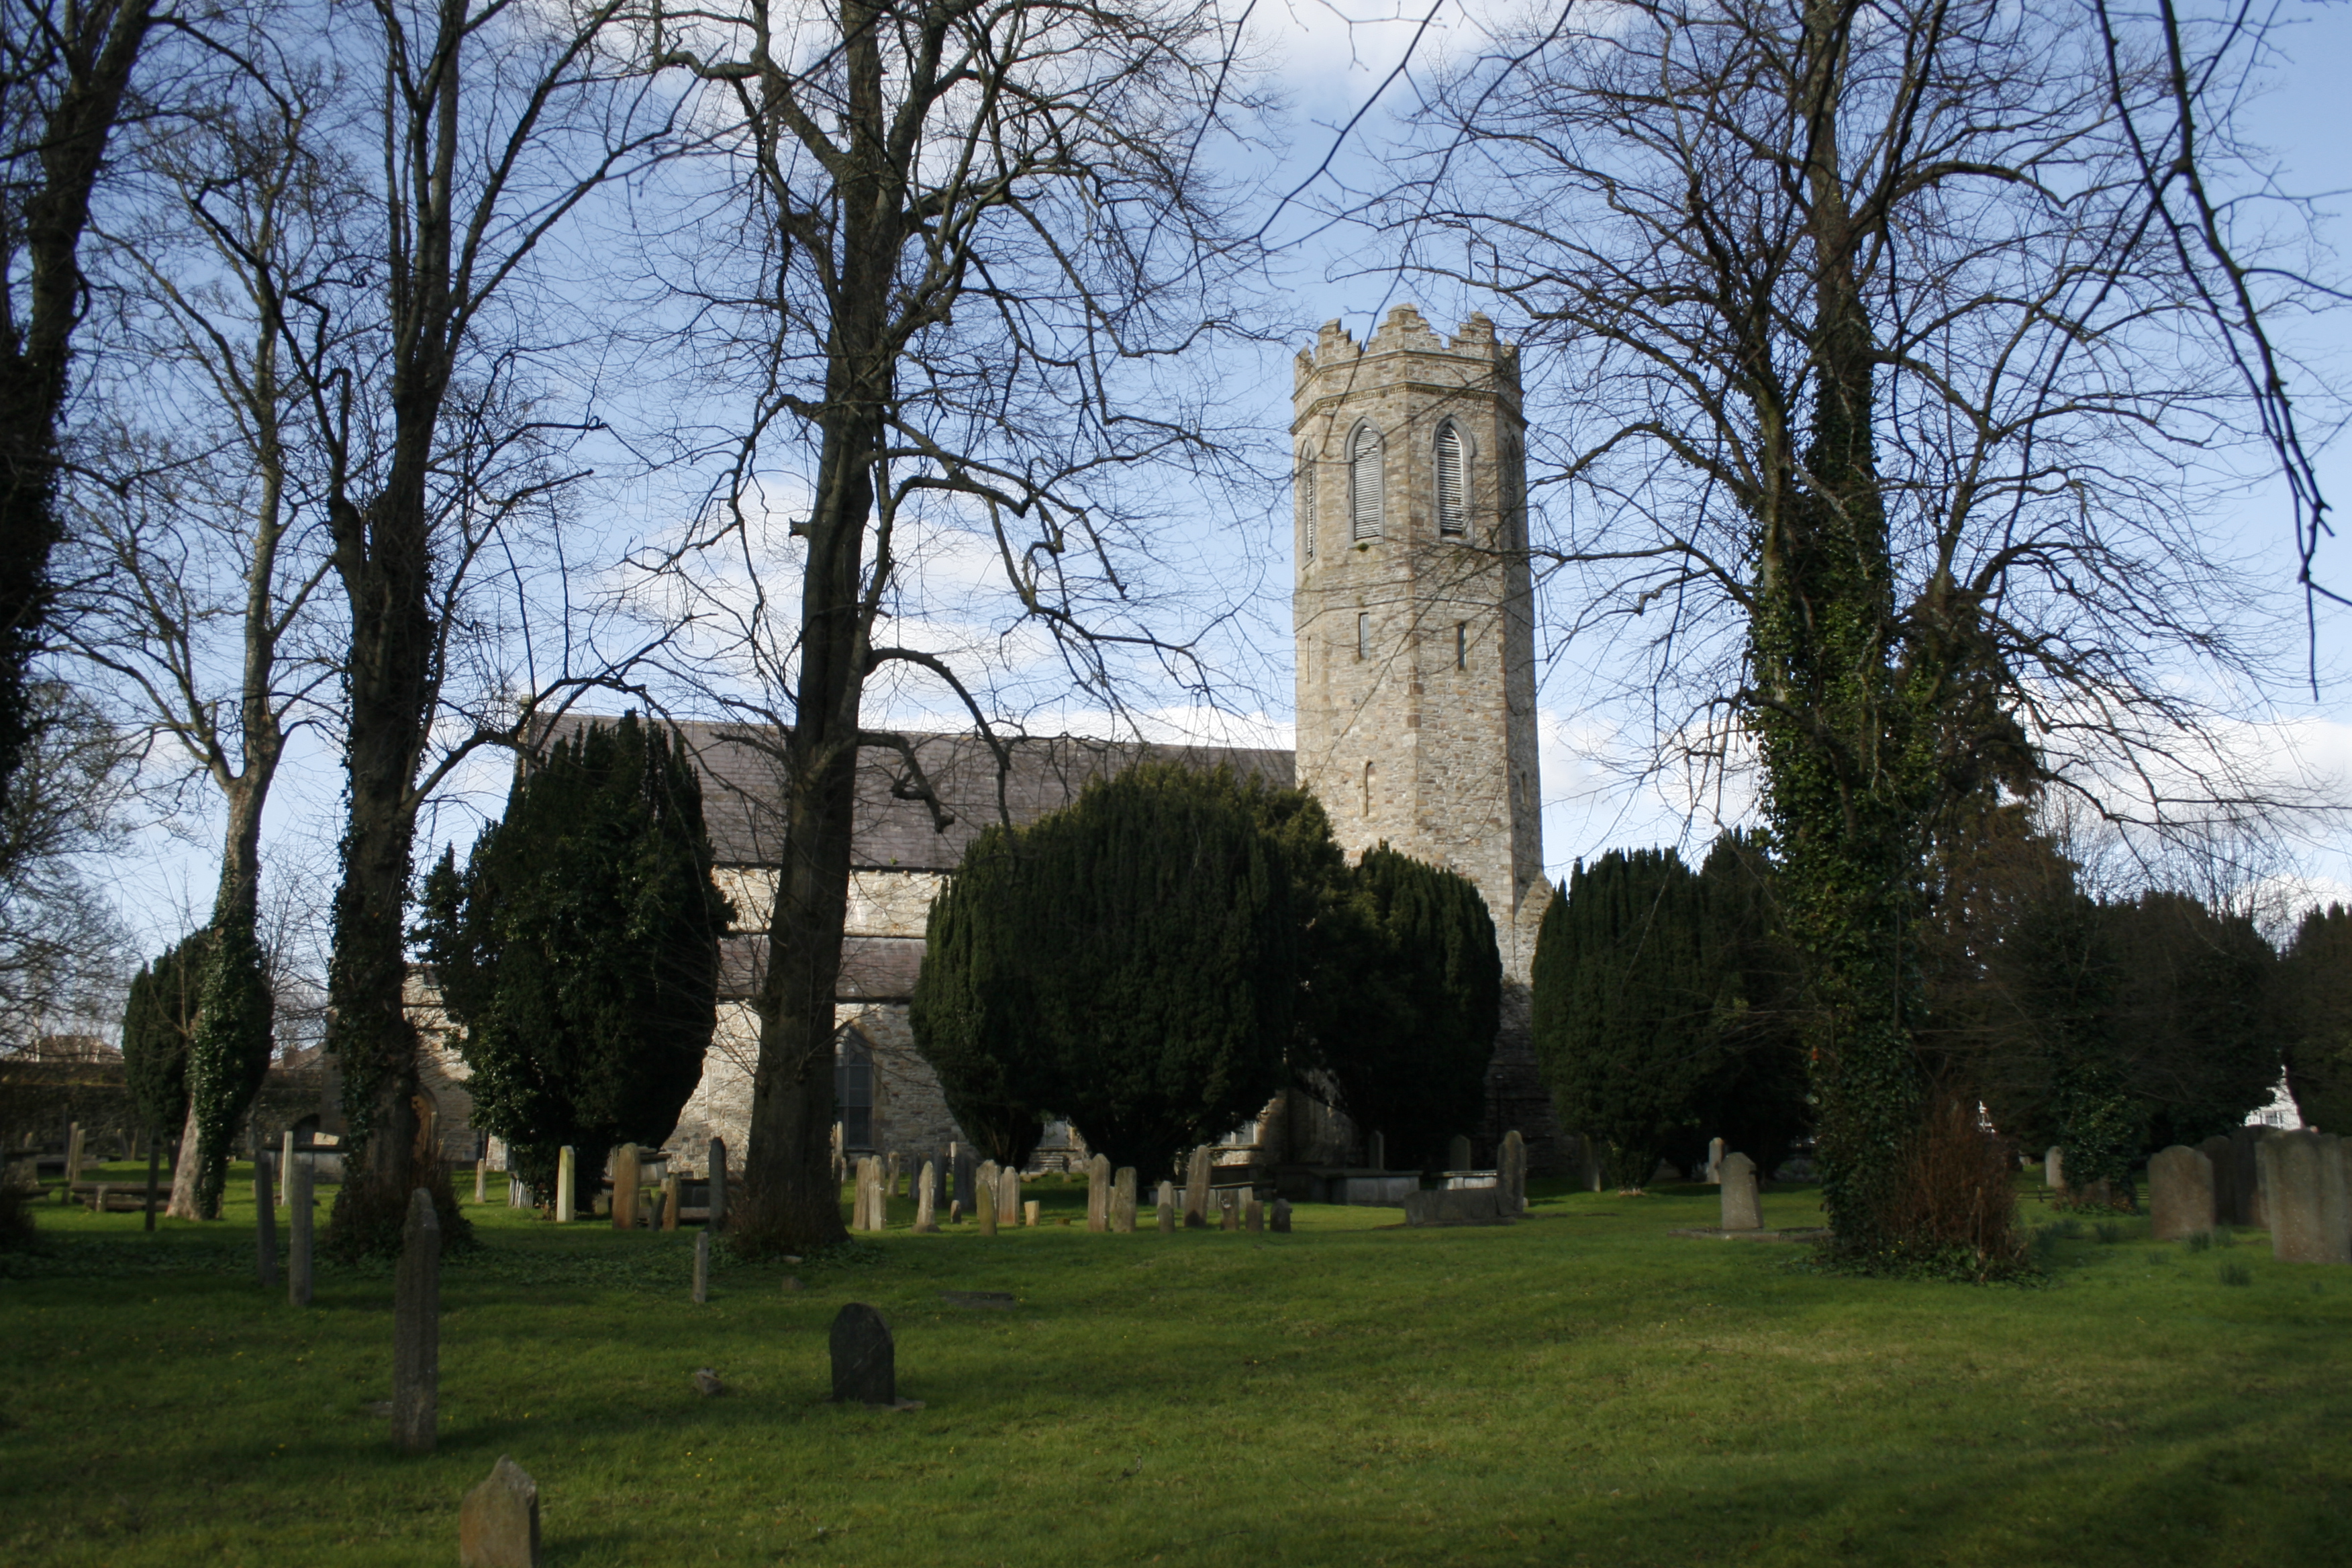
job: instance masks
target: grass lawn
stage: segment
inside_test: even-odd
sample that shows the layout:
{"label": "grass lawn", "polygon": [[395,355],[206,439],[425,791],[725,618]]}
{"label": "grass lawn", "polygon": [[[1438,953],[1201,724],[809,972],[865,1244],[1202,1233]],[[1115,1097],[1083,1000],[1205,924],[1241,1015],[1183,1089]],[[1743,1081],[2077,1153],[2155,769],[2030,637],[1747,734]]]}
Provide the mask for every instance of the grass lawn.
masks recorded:
{"label": "grass lawn", "polygon": [[[1087,1236],[1082,1184],[1031,1184],[1048,1222],[1034,1231],[867,1238],[817,1267],[719,1265],[707,1307],[689,1301],[690,1236],[556,1228],[501,1205],[474,1211],[486,1249],[445,1266],[439,1453],[404,1461],[388,1447],[391,1272],[320,1269],[317,1304],[303,1311],[251,1283],[249,1180],[246,1205],[208,1227],[44,1207],[45,1257],[0,1264],[0,1564],[450,1564],[461,1494],[509,1453],[540,1484],[550,1564],[1330,1564],[1822,1563],[2284,1565],[2352,1561],[2352,1270],[2275,1264],[2258,1232],[2228,1250],[2152,1245],[2144,1219],[2053,1245],[2042,1289],[1850,1280],[1809,1272],[1799,1247],[1670,1238],[1669,1228],[1713,1223],[1714,1192],[1694,1186],[1636,1198],[1538,1192],[1533,1218],[1509,1228],[1403,1231],[1395,1211],[1302,1207],[1296,1235]],[[919,1413],[825,1405],[828,1322],[851,1300],[877,1305],[896,1331],[900,1390]],[[1811,1192],[1771,1190],[1768,1223],[1816,1223]],[[941,1290],[1013,1291],[1011,1311],[950,1307]],[[707,1363],[733,1391],[704,1399],[689,1374]]]}

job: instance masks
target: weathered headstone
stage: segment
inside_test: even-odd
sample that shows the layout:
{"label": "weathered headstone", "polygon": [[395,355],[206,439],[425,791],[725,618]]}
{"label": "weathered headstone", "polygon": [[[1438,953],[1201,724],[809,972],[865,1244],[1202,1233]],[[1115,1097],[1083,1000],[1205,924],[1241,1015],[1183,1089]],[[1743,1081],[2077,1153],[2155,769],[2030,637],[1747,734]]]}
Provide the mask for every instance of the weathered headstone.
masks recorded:
{"label": "weathered headstone", "polygon": [[677,1173],[666,1173],[663,1180],[661,1229],[666,1232],[675,1232],[678,1227],[682,1205],[681,1191],[681,1176]]}
{"label": "weathered headstone", "polygon": [[1113,1170],[1106,1155],[1097,1152],[1087,1163],[1088,1187],[1087,1225],[1089,1233],[1103,1234],[1110,1229],[1110,1184]]}
{"label": "weathered headstone", "polygon": [[2275,1258],[2282,1261],[2352,1265],[2352,1183],[2348,1183],[2345,1147],[2337,1135],[2299,1130],[2292,1132],[2274,1132],[2255,1142],[2264,1205]]}
{"label": "weathered headstone", "polygon": [[2235,1225],[2237,1210],[2233,1185],[2234,1164],[2231,1140],[2224,1134],[2205,1139],[2199,1147],[2211,1163],[2214,1206],[2217,1226]]}
{"label": "weathered headstone", "polygon": [[1239,1228],[1237,1196],[1230,1191],[1218,1194],[1219,1229],[1229,1233]]}
{"label": "weathered headstone", "polygon": [[554,1196],[555,1218],[558,1224],[570,1224],[575,1219],[576,1170],[576,1154],[574,1147],[566,1145],[560,1148],[557,1183]]}
{"label": "weathered headstone", "polygon": [[953,1185],[951,1196],[960,1203],[963,1213],[973,1213],[978,1170],[974,1152],[968,1145],[959,1142],[950,1146]]}
{"label": "weathered headstone", "polygon": [[1022,1172],[1016,1167],[1005,1163],[999,1166],[997,1184],[1000,1224],[1010,1226],[1020,1226],[1023,1215]]}
{"label": "weathered headstone", "polygon": [[634,1229],[637,1219],[642,1165],[638,1145],[625,1142],[614,1152],[612,1162],[613,1188],[612,1204],[612,1224],[614,1229]]}
{"label": "weathered headstone", "polygon": [[887,1152],[885,1174],[885,1197],[894,1197],[898,1195],[900,1174],[901,1156],[897,1151]]}
{"label": "weathered headstone", "polygon": [[897,1403],[894,1342],[886,1323],[875,1308],[854,1301],[845,1306],[834,1320],[829,1339],[832,1371],[832,1397],[835,1402],[892,1406]]}
{"label": "weathered headstone", "polygon": [[940,1150],[926,1166],[928,1175],[924,1178],[929,1187],[930,1205],[935,1217],[940,1211],[945,1208],[948,1200],[947,1181],[950,1165],[949,1150]]}
{"label": "weathered headstone", "polygon": [[1276,1234],[1289,1234],[1291,1230],[1292,1205],[1286,1198],[1277,1197],[1271,1205],[1270,1228]]}
{"label": "weathered headstone", "polygon": [[1498,1185],[1503,1189],[1506,1212],[1515,1215],[1525,1212],[1527,1205],[1527,1186],[1528,1158],[1525,1139],[1517,1129],[1506,1133],[1500,1148],[1498,1161]]}
{"label": "weathered headstone", "polygon": [[1448,1169],[1454,1171],[1466,1171],[1471,1169],[1474,1157],[1472,1142],[1468,1137],[1457,1134],[1449,1141],[1447,1151]]}
{"label": "weathered headstone", "polygon": [[709,1141],[708,1161],[709,1192],[707,1226],[712,1229],[724,1229],[728,1200],[728,1176],[727,1150],[722,1139],[715,1137]]}
{"label": "weathered headstone", "polygon": [[2231,1132],[2232,1191],[2236,1224],[2259,1228],[2270,1228],[2257,1150],[2273,1131],[2268,1126],[2248,1126],[2236,1129]]}
{"label": "weathered headstone", "polygon": [[538,1493],[534,1479],[507,1457],[502,1455],[489,1476],[465,1496],[460,1511],[460,1568],[540,1568],[540,1539]]}
{"label": "weathered headstone", "polygon": [[1244,1228],[1251,1234],[1264,1234],[1264,1215],[1263,1205],[1254,1195],[1245,1200],[1244,1207]]}
{"label": "weathered headstone", "polygon": [[477,1159],[474,1203],[478,1205],[487,1204],[487,1181],[488,1170],[488,1159],[484,1155]]}
{"label": "weathered headstone", "polygon": [[2212,1163],[2200,1149],[2175,1144],[2152,1156],[2147,1166],[2153,1240],[2168,1241],[2211,1230],[2217,1222]]}
{"label": "weathered headstone", "polygon": [[295,1164],[296,1135],[290,1128],[282,1134],[280,1156],[278,1166],[278,1201],[281,1206],[290,1200],[290,1175]]}
{"label": "weathered headstone", "polygon": [[877,1156],[867,1155],[857,1158],[854,1173],[852,1229],[863,1232],[877,1231],[883,1227],[877,1215],[881,1205],[881,1163]]}
{"label": "weathered headstone", "polygon": [[421,1188],[413,1191],[395,1275],[394,1361],[392,1420],[394,1447],[404,1454],[422,1455],[433,1452],[436,1438],[440,1232],[430,1193]]}
{"label": "weathered headstone", "polygon": [[286,1181],[289,1213],[289,1300],[294,1306],[308,1306],[312,1300],[313,1172],[310,1158],[299,1155],[288,1171]]}
{"label": "weathered headstone", "polygon": [[697,1304],[706,1304],[708,1298],[708,1287],[710,1253],[710,1232],[707,1227],[696,1234],[693,1267],[693,1280],[692,1300]]}
{"label": "weathered headstone", "polygon": [[[278,1246],[272,1176],[273,1156],[268,1151],[257,1152],[255,1162],[254,1188],[257,1211],[256,1241],[257,1282],[266,1289],[277,1284]],[[101,1192],[97,1212],[104,1213],[103,1195]]]}
{"label": "weathered headstone", "polygon": [[918,1183],[917,1213],[912,1229],[919,1234],[935,1234],[939,1228],[936,1217],[937,1166],[934,1162],[926,1161],[919,1173]]}
{"label": "weathered headstone", "polygon": [[1137,1228],[1137,1171],[1132,1167],[1120,1167],[1115,1174],[1110,1203],[1110,1229],[1117,1234],[1134,1234]]}
{"label": "weathered headstone", "polygon": [[975,1200],[975,1215],[982,1237],[994,1237],[998,1234],[999,1208],[995,1189],[995,1180],[992,1174],[982,1173],[976,1179]]}
{"label": "weathered headstone", "polygon": [[1720,1165],[1721,1228],[1727,1230],[1758,1230],[1763,1228],[1755,1163],[1744,1153],[1727,1153]]}
{"label": "weathered headstone", "polygon": [[1156,1228],[1162,1233],[1171,1233],[1177,1228],[1177,1213],[1173,1185],[1171,1181],[1161,1180],[1156,1190]]}
{"label": "weathered headstone", "polygon": [[1041,1204],[1039,1200],[1024,1200],[1022,1204],[1022,1222],[1024,1226],[1036,1228],[1041,1223]]}
{"label": "weathered headstone", "polygon": [[1706,1180],[1711,1184],[1720,1184],[1720,1164],[1727,1152],[1724,1141],[1720,1136],[1710,1139],[1706,1172]]}
{"label": "weathered headstone", "polygon": [[1204,1228],[1207,1223],[1207,1211],[1211,1196],[1212,1158],[1210,1148],[1203,1145],[1194,1148],[1190,1158],[1183,1204],[1183,1224],[1188,1228]]}
{"label": "weathered headstone", "polygon": [[2067,1191],[2063,1167],[2063,1152],[2062,1147],[2053,1145],[2047,1150],[2043,1165],[2043,1179],[2045,1186],[2063,1195]]}

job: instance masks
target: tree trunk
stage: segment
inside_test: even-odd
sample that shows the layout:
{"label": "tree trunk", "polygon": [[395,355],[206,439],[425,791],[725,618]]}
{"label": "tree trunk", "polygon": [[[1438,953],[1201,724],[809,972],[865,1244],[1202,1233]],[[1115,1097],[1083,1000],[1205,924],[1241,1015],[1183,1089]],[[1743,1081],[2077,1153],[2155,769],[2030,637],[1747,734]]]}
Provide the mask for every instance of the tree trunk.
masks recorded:
{"label": "tree trunk", "polygon": [[195,1156],[200,1136],[197,1116],[192,1095],[190,1107],[173,1158],[171,1197],[164,1209],[168,1216],[192,1220],[203,1218],[197,1207],[197,1174],[199,1163]]}
{"label": "tree trunk", "polygon": [[[206,1218],[218,1218],[236,1129],[241,1123],[266,1074],[271,1049],[274,1003],[257,939],[260,818],[267,778],[266,763],[249,758],[245,777],[227,791],[228,822],[211,928],[213,936],[189,1057],[191,1117],[199,1132],[194,1158],[197,1208]],[[264,757],[274,763],[273,747],[257,741]]]}

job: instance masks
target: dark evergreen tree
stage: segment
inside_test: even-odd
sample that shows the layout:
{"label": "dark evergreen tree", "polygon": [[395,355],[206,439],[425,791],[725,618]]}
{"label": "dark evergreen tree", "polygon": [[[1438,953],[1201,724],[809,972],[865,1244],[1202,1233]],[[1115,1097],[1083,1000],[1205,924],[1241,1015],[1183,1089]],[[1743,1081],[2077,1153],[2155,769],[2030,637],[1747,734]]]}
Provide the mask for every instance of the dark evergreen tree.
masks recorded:
{"label": "dark evergreen tree", "polygon": [[1255,810],[1261,786],[1170,765],[1146,764],[1088,786],[1075,804],[1017,831],[992,830],[973,844],[950,893],[936,903],[912,1016],[919,1047],[939,1074],[951,1108],[985,1124],[1019,1128],[1023,1117],[1066,1116],[1095,1149],[1148,1173],[1171,1171],[1180,1152],[1227,1131],[1280,1089],[1295,1017],[1297,933],[1286,858]]}
{"label": "dark evergreen tree", "polygon": [[1605,1153],[1608,1178],[1624,1187],[1643,1184],[1668,1150],[1706,1138],[1699,1121],[1725,1063],[1717,1021],[1717,973],[1708,952],[1704,885],[1672,849],[1609,852],[1590,868],[1580,862],[1545,912],[1531,974],[1534,1044],[1564,1123],[1596,1140]]}
{"label": "dark evergreen tree", "polygon": [[2338,903],[2307,911],[2273,975],[2274,997],[2272,1012],[2284,1044],[2290,1087],[2304,1121],[2334,1132],[2352,1129],[2352,910]]}
{"label": "dark evergreen tree", "polygon": [[1700,871],[1705,913],[1704,951],[1713,1001],[1712,1023],[1718,1058],[1715,1077],[1702,1100],[1705,1134],[1724,1137],[1727,1148],[1750,1154],[1764,1171],[1775,1171],[1811,1130],[1803,958],[1780,923],[1770,861],[1760,843],[1750,836],[1727,832],[1714,844]]}
{"label": "dark evergreen tree", "polygon": [[2248,1113],[2268,1102],[2284,1071],[2280,1035],[2268,1013],[2276,953],[2245,913],[2216,910],[2202,899],[2153,890],[2134,900],[2105,904],[2101,911],[2117,966],[2114,1026],[2130,1095],[2137,1103],[2137,1154],[2179,1143],[2193,1144],[2242,1124]]}
{"label": "dark evergreen tree", "polygon": [[698,773],[675,738],[627,714],[611,728],[596,723],[555,744],[544,761],[518,769],[504,818],[481,834],[462,873],[451,849],[427,877],[418,938],[452,1018],[461,1026],[476,1123],[508,1142],[520,1176],[541,1193],[552,1190],[562,1145],[578,1149],[579,1198],[592,1198],[605,1151],[621,1142],[661,1143],[698,1081],[716,1019],[719,945],[731,911],[713,883]]}
{"label": "dark evergreen tree", "polygon": [[188,1111],[188,1053],[196,1025],[210,941],[209,931],[199,931],[171,948],[150,965],[144,965],[131,983],[121,1026],[121,1045],[129,1087],[142,1120],[155,1138],[168,1140],[179,1134]]}

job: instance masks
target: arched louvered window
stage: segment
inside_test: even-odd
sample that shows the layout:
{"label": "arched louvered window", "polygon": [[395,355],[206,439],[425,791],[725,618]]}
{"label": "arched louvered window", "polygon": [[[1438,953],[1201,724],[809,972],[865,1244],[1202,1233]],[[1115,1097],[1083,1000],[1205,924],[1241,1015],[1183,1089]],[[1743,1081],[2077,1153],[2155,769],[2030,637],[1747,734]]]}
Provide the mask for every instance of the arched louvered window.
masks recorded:
{"label": "arched louvered window", "polygon": [[874,1145],[874,1076],[871,1040],[855,1026],[843,1030],[835,1038],[835,1100],[843,1147],[846,1150],[871,1150]]}
{"label": "arched louvered window", "polygon": [[1449,422],[1440,428],[1435,446],[1436,507],[1441,535],[1458,536],[1467,534],[1469,510],[1466,453],[1467,445],[1457,426]]}
{"label": "arched louvered window", "polygon": [[1301,452],[1298,460],[1297,491],[1301,518],[1301,553],[1304,560],[1311,561],[1316,557],[1318,498],[1316,467],[1311,452]]}
{"label": "arched louvered window", "polygon": [[1383,490],[1382,444],[1380,436],[1369,425],[1357,428],[1349,446],[1349,507],[1352,541],[1374,540],[1381,535]]}

